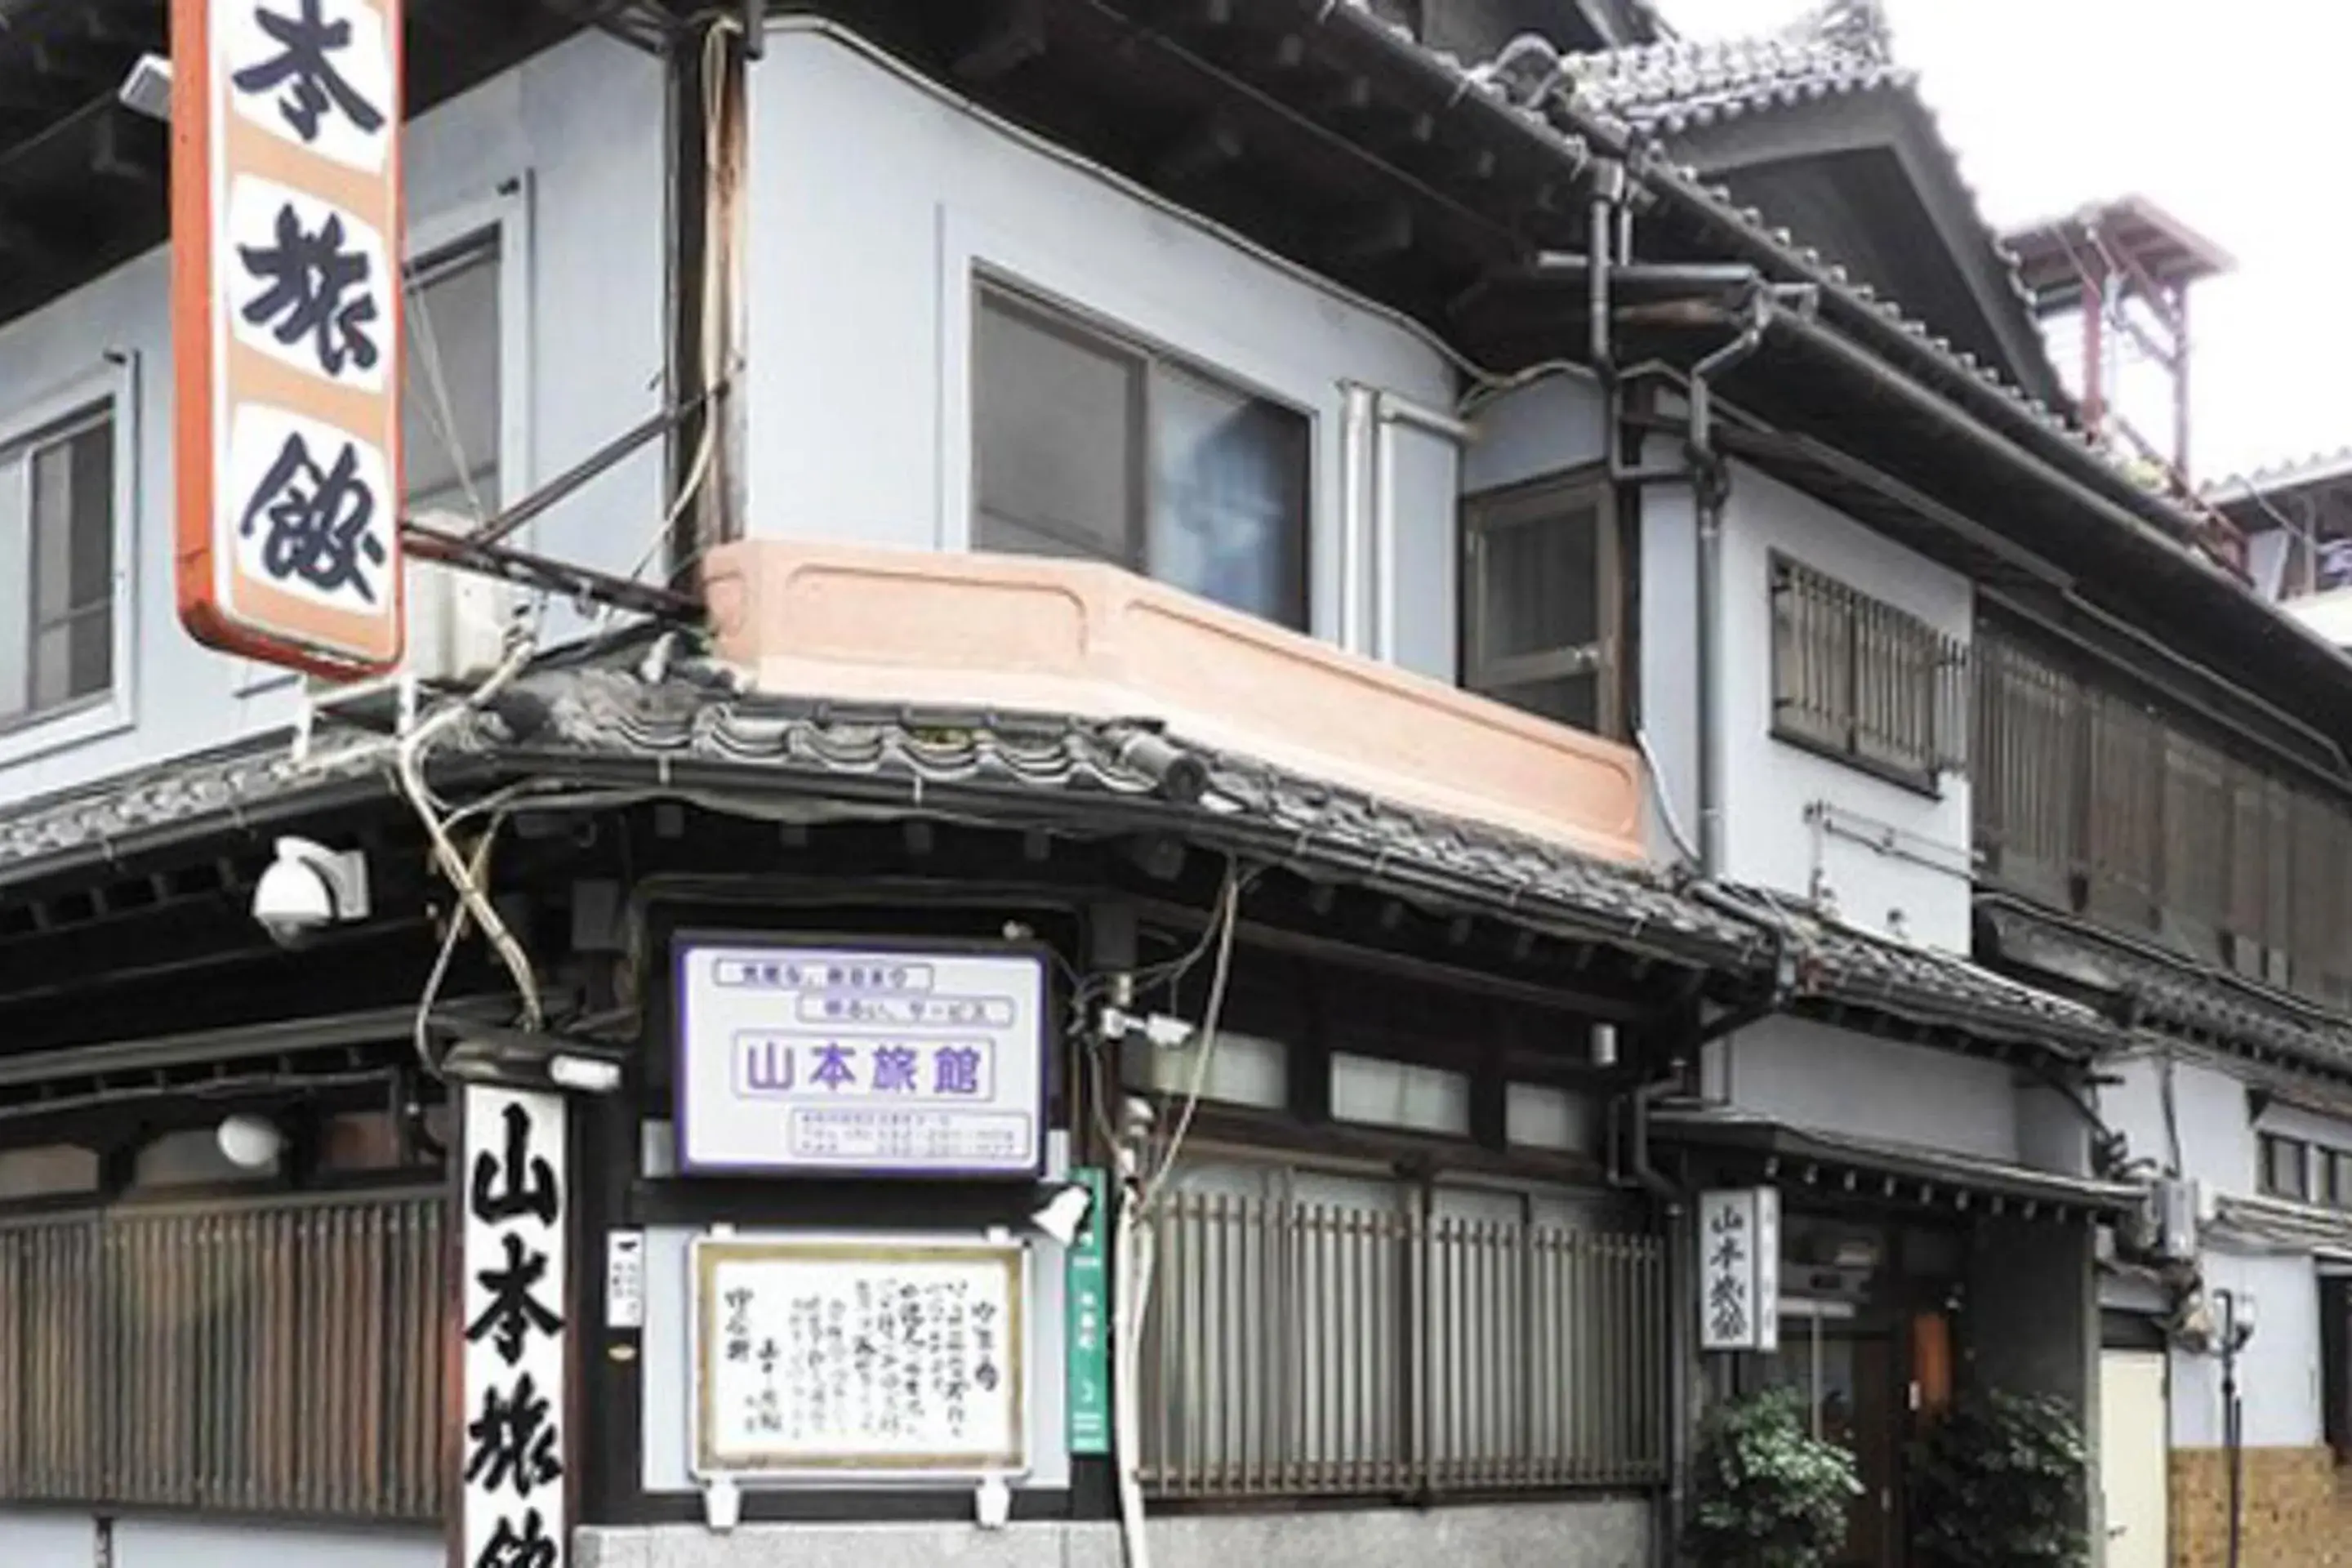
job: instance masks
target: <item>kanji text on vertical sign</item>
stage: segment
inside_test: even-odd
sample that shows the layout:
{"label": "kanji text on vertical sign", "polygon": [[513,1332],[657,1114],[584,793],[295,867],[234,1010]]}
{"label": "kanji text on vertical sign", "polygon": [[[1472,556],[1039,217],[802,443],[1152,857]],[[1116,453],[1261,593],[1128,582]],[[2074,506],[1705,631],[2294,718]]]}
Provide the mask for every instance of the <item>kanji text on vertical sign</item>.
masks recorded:
{"label": "kanji text on vertical sign", "polygon": [[1780,1194],[1769,1187],[1702,1192],[1697,1207],[1699,1300],[1702,1347],[1706,1350],[1773,1352],[1779,1349]]}
{"label": "kanji text on vertical sign", "polygon": [[566,1106],[561,1096],[469,1085],[463,1092],[463,1257],[461,1496],[455,1568],[562,1568],[568,1560],[566,1389],[567,1355]]}
{"label": "kanji text on vertical sign", "polygon": [[402,649],[400,384],[402,0],[173,0],[173,200],[178,590],[183,623],[207,645],[329,675],[355,675],[392,668]]}
{"label": "kanji text on vertical sign", "polygon": [[1087,1187],[1092,1200],[1085,1221],[1067,1250],[1066,1258],[1067,1446],[1074,1456],[1104,1456],[1111,1451],[1108,1290],[1105,1228],[1109,1223],[1108,1174],[1098,1168],[1078,1168],[1071,1172],[1071,1180]]}

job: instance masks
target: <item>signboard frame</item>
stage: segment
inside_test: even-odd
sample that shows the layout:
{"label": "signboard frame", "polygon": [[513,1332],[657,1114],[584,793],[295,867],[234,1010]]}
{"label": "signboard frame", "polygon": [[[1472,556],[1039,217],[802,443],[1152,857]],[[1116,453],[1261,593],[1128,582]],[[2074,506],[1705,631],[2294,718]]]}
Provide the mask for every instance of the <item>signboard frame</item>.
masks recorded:
{"label": "signboard frame", "polygon": [[[230,102],[226,35],[238,5],[293,27],[319,0],[171,0],[173,283],[176,572],[179,616],[192,637],[212,647],[330,679],[354,679],[396,669],[404,652],[406,583],[399,526],[404,497],[401,405],[405,323],[403,139],[405,0],[333,0],[329,27],[372,16],[379,21],[388,77],[380,105],[381,167],[371,172],[246,122]],[[238,248],[232,237],[238,182],[278,187],[290,214],[306,205],[353,219],[352,249],[372,258],[366,335],[380,371],[372,388],[307,372],[236,341],[236,305],[220,275]],[[259,500],[230,493],[240,412],[289,432],[283,453],[292,459],[305,433],[347,437],[361,495],[374,489],[359,535],[383,554],[373,562],[381,601],[369,609],[345,608],[246,572],[238,561],[236,508],[256,508]],[[355,514],[320,496],[341,467],[307,456],[320,529],[349,523]],[[333,93],[310,84],[312,130],[339,110]]]}
{"label": "signboard frame", "polygon": [[[696,1237],[688,1247],[690,1357],[692,1372],[690,1474],[701,1482],[742,1485],[836,1484],[845,1481],[955,1481],[1025,1476],[1033,1468],[1037,1424],[1027,1338],[1034,1294],[1035,1251],[1020,1239],[866,1233],[796,1236],[706,1234]],[[717,1345],[718,1270],[725,1261],[887,1264],[963,1260],[998,1264],[1005,1269],[1008,1312],[1004,1337],[1013,1451],[979,1454],[936,1453],[898,1457],[846,1453],[830,1457],[772,1453],[758,1456],[753,1463],[720,1463],[716,1453],[713,1356]]]}
{"label": "signboard frame", "polygon": [[[1695,1205],[1700,1344],[1706,1352],[1776,1352],[1780,1347],[1780,1194],[1776,1186],[1759,1186],[1702,1190]],[[1724,1331],[1711,1296],[1718,1282],[1741,1286],[1746,1321],[1738,1332]],[[1719,1264],[1716,1251],[1727,1234],[1740,1239],[1743,1256],[1735,1263]]]}
{"label": "signboard frame", "polygon": [[548,1568],[563,1568],[571,1562],[571,1528],[576,1518],[573,1428],[572,1150],[570,1101],[560,1092],[469,1082],[457,1089],[459,1153],[452,1176],[458,1222],[454,1293],[457,1399],[450,1448],[449,1562],[457,1568],[529,1557]]}
{"label": "signboard frame", "polygon": [[[683,1176],[780,1178],[788,1180],[918,1182],[946,1180],[1033,1183],[1043,1178],[1047,1168],[1051,1098],[1056,1072],[1053,953],[1038,942],[838,933],[690,926],[668,932],[668,1015],[677,1169]],[[1022,1108],[1033,1120],[1028,1160],[1023,1163],[964,1165],[801,1161],[785,1156],[753,1162],[697,1158],[691,1142],[688,964],[693,953],[715,949],[755,951],[778,955],[814,953],[916,961],[941,958],[1018,959],[1034,969],[1037,1026],[1035,1093]]]}

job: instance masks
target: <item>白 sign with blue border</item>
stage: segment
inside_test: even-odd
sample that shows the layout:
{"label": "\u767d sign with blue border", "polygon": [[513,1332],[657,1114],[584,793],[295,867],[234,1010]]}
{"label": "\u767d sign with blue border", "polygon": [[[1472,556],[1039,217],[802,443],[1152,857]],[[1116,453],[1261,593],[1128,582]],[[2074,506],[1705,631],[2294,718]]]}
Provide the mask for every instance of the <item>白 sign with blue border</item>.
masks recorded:
{"label": "\u767d sign with blue border", "polygon": [[682,935],[676,943],[677,1104],[680,1169],[689,1173],[1034,1177],[1044,1169],[1047,984],[1043,953],[1032,949],[914,945],[804,945]]}

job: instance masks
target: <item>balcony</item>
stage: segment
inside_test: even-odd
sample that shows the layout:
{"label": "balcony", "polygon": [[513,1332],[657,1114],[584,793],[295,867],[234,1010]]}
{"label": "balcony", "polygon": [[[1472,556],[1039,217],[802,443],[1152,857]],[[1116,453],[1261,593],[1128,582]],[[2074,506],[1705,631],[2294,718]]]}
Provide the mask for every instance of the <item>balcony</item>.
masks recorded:
{"label": "balcony", "polygon": [[719,654],[767,692],[897,705],[1059,713],[1092,719],[1150,720],[1192,743],[1236,752],[1399,804],[1529,835],[1616,861],[1642,859],[1643,770],[1632,751],[1291,632],[1113,567],[1022,557],[903,552],[756,541],[728,545],[710,556],[706,578]]}

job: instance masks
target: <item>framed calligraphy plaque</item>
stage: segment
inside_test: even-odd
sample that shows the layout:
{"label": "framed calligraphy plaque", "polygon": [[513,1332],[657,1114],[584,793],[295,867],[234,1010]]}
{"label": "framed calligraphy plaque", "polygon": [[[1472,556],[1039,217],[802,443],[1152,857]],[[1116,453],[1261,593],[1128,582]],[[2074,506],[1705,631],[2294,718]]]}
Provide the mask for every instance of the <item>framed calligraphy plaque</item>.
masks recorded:
{"label": "framed calligraphy plaque", "polygon": [[765,1240],[705,1237],[694,1243],[694,1472],[700,1477],[839,1479],[846,1476],[1003,1476],[1028,1469],[1027,1369],[1024,1348],[1029,1254],[1019,1243],[875,1240]]}
{"label": "framed calligraphy plaque", "polygon": [[1003,946],[797,944],[681,933],[675,944],[677,1125],[680,1170],[701,1173],[1034,1179],[1044,1169],[1047,960],[1039,950]]}
{"label": "framed calligraphy plaque", "polygon": [[400,135],[403,0],[173,0],[173,205],[178,595],[183,622],[197,639],[218,648],[335,678],[383,672],[399,663],[403,639],[401,390],[402,331]]}
{"label": "framed calligraphy plaque", "polygon": [[1779,1300],[1780,1258],[1780,1194],[1775,1188],[1765,1187],[1701,1192],[1696,1209],[1701,1343],[1703,1350],[1773,1352],[1779,1348]]}

